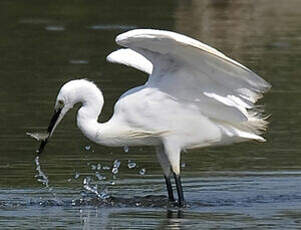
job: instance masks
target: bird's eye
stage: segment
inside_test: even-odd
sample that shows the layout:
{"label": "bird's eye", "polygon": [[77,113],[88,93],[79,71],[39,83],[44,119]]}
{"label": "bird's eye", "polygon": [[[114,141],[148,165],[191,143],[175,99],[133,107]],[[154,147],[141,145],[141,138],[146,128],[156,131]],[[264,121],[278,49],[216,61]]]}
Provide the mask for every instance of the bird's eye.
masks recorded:
{"label": "bird's eye", "polygon": [[59,108],[63,108],[64,106],[64,101],[62,100],[58,100],[58,102]]}

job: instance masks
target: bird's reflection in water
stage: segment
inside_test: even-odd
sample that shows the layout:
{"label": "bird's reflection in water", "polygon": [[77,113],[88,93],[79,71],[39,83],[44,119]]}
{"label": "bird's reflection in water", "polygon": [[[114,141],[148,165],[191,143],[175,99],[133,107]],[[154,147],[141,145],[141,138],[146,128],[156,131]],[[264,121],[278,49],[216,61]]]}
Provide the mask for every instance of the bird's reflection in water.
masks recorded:
{"label": "bird's reflection in water", "polygon": [[179,210],[167,210],[166,216],[168,219],[179,218],[183,218],[184,216],[184,211],[181,209],[177,209]]}
{"label": "bird's reflection in water", "polygon": [[176,210],[167,210],[166,215],[166,223],[163,225],[167,226],[172,229],[181,229],[181,224],[183,220],[184,216],[184,211],[182,209],[178,209]]}

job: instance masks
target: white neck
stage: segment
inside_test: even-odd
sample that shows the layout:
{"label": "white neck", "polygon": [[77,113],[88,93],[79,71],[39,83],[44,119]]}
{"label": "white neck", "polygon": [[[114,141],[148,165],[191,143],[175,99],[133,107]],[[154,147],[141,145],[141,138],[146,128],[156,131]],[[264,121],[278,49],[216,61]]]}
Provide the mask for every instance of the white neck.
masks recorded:
{"label": "white neck", "polygon": [[67,92],[68,98],[71,105],[78,103],[82,103],[82,107],[79,110],[77,116],[77,124],[80,129],[86,137],[93,141],[97,141],[96,140],[97,133],[101,127],[101,124],[97,121],[102,109],[104,100],[101,92],[94,83],[81,79],[83,80],[75,80],[66,85],[63,92]]}
{"label": "white neck", "polygon": [[98,118],[101,112],[104,102],[102,93],[95,84],[91,82],[84,79],[79,79],[70,81],[63,86],[58,94],[56,102],[56,106],[60,106],[59,102],[63,100],[64,106],[61,112],[61,116],[60,121],[70,108],[71,109],[76,103],[81,103],[82,105],[77,114],[77,125],[86,137],[92,141],[101,144],[111,146],[121,146],[128,142],[122,138],[123,131],[119,128],[124,125],[121,124],[112,117],[108,122],[102,124],[98,122]]}
{"label": "white neck", "polygon": [[[86,103],[82,104],[84,105],[79,109],[77,116],[77,124],[80,129],[87,138],[96,143],[108,146],[124,146],[122,136],[119,135],[119,129],[116,129],[116,124],[112,120],[112,119],[107,122],[103,123],[98,123],[97,119],[100,113],[102,107],[102,103],[97,105],[93,101]],[[95,107],[101,109],[98,111],[95,110]]]}
{"label": "white neck", "polygon": [[139,144],[136,139],[131,137],[128,133],[132,134],[126,123],[124,123],[122,119],[118,119],[118,116],[113,115],[111,119],[104,123],[98,123],[98,118],[101,112],[104,102],[103,97],[101,92],[95,84],[84,79],[80,79],[78,80],[74,80],[67,83],[62,87],[57,97],[57,103],[62,100],[66,104],[61,112],[62,116],[77,103],[83,103],[77,114],[77,125],[86,137],[92,141],[97,143],[109,146],[114,146],[135,145]]}
{"label": "white neck", "polygon": [[99,114],[95,113],[91,113],[92,110],[93,112],[93,108],[91,104],[87,103],[88,104],[83,104],[83,105],[79,110],[77,116],[77,125],[86,137],[93,141],[95,141],[97,134],[97,133],[101,127],[101,125],[97,120]]}
{"label": "white neck", "polygon": [[117,129],[118,125],[116,122],[112,122],[112,119],[107,122],[103,123],[98,123],[98,118],[101,112],[103,105],[104,100],[101,91],[93,83],[85,81],[87,82],[82,82],[79,86],[74,88],[73,95],[74,95],[73,102],[74,104],[79,102],[83,104],[82,105],[77,114],[77,125],[85,136],[92,141],[101,144],[109,146],[122,146],[123,144]]}

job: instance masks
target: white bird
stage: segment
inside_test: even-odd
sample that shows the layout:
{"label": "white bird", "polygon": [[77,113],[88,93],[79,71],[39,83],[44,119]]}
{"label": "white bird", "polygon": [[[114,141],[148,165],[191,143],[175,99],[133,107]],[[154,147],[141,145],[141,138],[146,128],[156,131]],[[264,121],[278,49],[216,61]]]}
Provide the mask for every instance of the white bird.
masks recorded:
{"label": "white bird", "polygon": [[246,67],[226,56],[217,50],[196,40],[180,34],[167,31],[147,29],[136,29],[124,33],[116,37],[116,42],[120,45],[128,48],[115,51],[107,57],[108,61],[127,65],[148,73],[150,76],[145,84],[129,90],[122,95],[114,106],[114,113],[109,121],[102,123],[97,121],[102,109],[104,101],[102,93],[95,84],[85,79],[73,80],[63,85],[58,94],[55,105],[55,113],[48,128],[49,135],[42,142],[39,150],[41,154],[48,139],[69,109],[78,103],[83,103],[77,114],[77,124],[85,136],[96,143],[108,146],[133,146],[146,145],[155,147],[157,156],[165,177],[169,200],[175,202],[170,177],[174,175],[178,196],[178,203],[181,207],[185,203],[180,177],[180,156],[182,150],[211,146],[222,145],[251,140],[266,141],[260,135],[266,128],[267,122],[254,104],[271,87],[268,83]]}

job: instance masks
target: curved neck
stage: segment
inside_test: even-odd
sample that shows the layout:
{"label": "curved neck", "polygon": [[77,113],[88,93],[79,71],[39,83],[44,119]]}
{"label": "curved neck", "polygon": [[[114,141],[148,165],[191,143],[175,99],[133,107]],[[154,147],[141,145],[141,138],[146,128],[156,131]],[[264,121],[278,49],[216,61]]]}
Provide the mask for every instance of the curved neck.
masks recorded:
{"label": "curved neck", "polygon": [[84,104],[79,110],[77,114],[77,125],[86,137],[93,141],[95,141],[96,135],[97,137],[97,132],[99,129],[99,125],[100,125],[97,120],[99,114],[94,113],[94,114],[89,111],[93,111],[93,106],[92,108],[91,104]]}
{"label": "curved neck", "polygon": [[76,100],[82,103],[82,107],[79,110],[77,114],[77,125],[86,137],[93,141],[96,141],[97,132],[102,124],[98,123],[98,118],[101,112],[103,105],[103,97],[101,91],[93,84],[96,87],[84,87],[84,86],[79,89],[77,94],[78,96]]}
{"label": "curved neck", "polygon": [[66,88],[68,94],[69,104],[73,105],[77,103],[83,103],[77,114],[77,125],[82,132],[87,138],[96,143],[105,145],[110,146],[122,146],[126,143],[128,143],[127,135],[124,134],[128,131],[121,128],[125,126],[117,120],[112,117],[110,120],[102,124],[98,122],[98,116],[100,115],[103,105],[104,100],[101,91],[91,82],[83,80],[79,84],[73,85],[72,84],[70,88]]}

